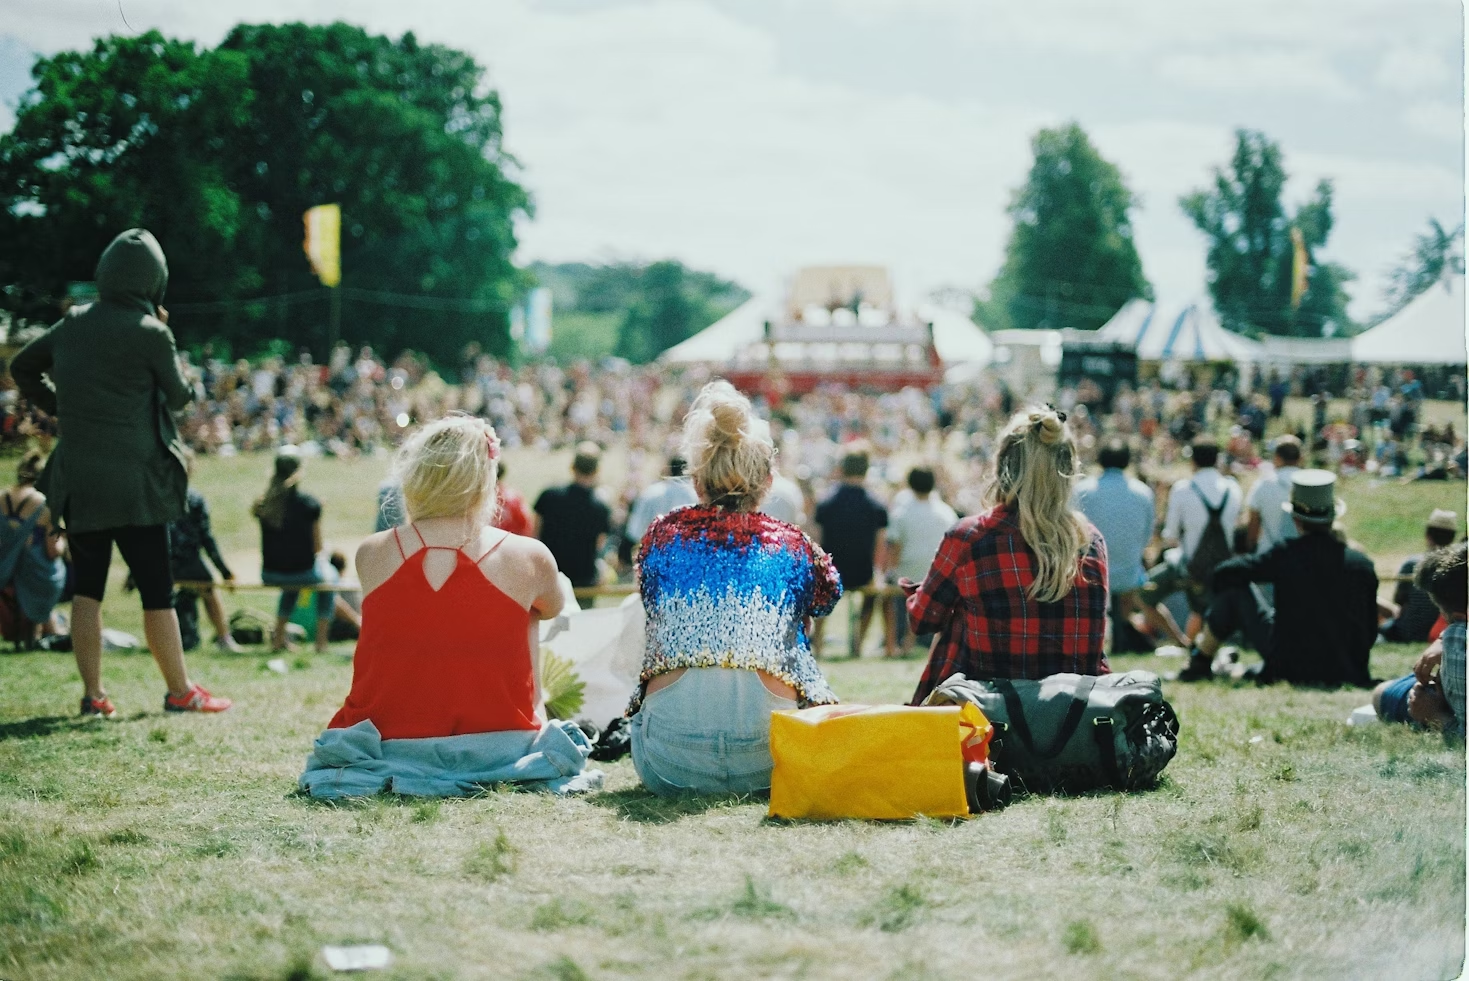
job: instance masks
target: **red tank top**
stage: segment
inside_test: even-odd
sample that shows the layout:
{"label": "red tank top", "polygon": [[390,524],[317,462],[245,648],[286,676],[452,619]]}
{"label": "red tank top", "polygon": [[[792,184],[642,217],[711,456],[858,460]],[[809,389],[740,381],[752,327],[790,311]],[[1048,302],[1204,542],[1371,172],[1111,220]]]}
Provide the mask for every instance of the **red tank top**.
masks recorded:
{"label": "red tank top", "polygon": [[[329,728],[344,728],[370,718],[384,739],[434,737],[495,731],[536,729],[528,611],[490,582],[477,566],[504,541],[503,536],[476,561],[456,548],[424,545],[362,601],[362,630],[355,652],[352,685],[345,703],[329,723]],[[434,591],[424,573],[424,556],[437,549],[456,552],[456,566],[442,586]],[[396,528],[394,533],[401,555],[403,550]]]}

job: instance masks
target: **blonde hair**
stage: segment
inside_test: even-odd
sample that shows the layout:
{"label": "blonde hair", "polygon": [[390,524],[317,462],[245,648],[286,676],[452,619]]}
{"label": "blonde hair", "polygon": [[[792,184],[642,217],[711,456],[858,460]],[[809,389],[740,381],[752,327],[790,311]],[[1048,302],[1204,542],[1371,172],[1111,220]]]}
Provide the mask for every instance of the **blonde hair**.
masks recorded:
{"label": "blonde hair", "polygon": [[465,516],[488,519],[496,503],[495,487],[498,467],[499,443],[492,426],[483,420],[465,415],[452,415],[426,425],[405,442],[396,455],[393,471],[402,489],[404,508],[410,520]]}
{"label": "blonde hair", "polygon": [[750,511],[756,508],[765,494],[771,474],[775,449],[767,422],[753,415],[750,401],[726,381],[720,380],[705,385],[696,398],[684,421],[684,452],[691,473],[703,496],[711,503],[734,510]]}
{"label": "blonde hair", "polygon": [[1071,486],[1076,474],[1077,447],[1063,415],[1049,407],[1032,407],[1014,415],[999,436],[995,475],[985,494],[987,505],[1017,506],[1021,536],[1037,557],[1035,577],[1026,594],[1038,602],[1056,602],[1068,595],[1080,570],[1081,557],[1090,543],[1090,530],[1084,519],[1070,507]]}

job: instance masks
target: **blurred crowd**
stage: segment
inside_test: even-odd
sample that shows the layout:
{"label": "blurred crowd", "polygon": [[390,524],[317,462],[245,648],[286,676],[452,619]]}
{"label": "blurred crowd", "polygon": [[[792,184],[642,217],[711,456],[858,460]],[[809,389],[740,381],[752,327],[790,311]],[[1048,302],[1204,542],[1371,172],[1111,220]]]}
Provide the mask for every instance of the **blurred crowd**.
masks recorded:
{"label": "blurred crowd", "polygon": [[[617,522],[624,522],[640,490],[663,473],[677,449],[679,424],[697,391],[711,377],[707,369],[632,365],[617,359],[563,366],[550,359],[512,366],[470,346],[456,364],[439,372],[411,351],[388,361],[368,347],[354,350],[343,343],[320,365],[307,353],[228,362],[207,348],[183,365],[197,396],[178,425],[183,438],[197,454],[230,455],[296,445],[304,455],[344,456],[391,452],[414,426],[457,411],[489,419],[507,448],[563,449],[587,442],[628,448],[627,484],[603,490]],[[1118,435],[1131,442],[1140,474],[1160,481],[1184,463],[1190,440],[1204,432],[1218,436],[1227,470],[1248,471],[1269,463],[1269,435],[1295,434],[1313,465],[1392,478],[1463,478],[1466,444],[1451,422],[1438,427],[1423,421],[1424,386],[1411,370],[1354,369],[1340,394],[1329,392],[1320,373],[1238,375],[1185,368],[1106,394],[1089,379],[1044,396],[1067,414],[1087,463],[1106,439]],[[874,394],[830,385],[773,406],[756,397],[756,411],[770,418],[779,449],[779,472],[800,489],[803,518],[834,485],[840,456],[854,442],[866,447],[873,461],[867,485],[884,501],[898,493],[913,462],[933,461],[940,494],[962,514],[979,510],[980,475],[992,456],[995,434],[1014,410],[1032,399],[989,374],[963,383]],[[0,392],[0,433],[7,441],[50,444],[55,423],[10,389]]]}

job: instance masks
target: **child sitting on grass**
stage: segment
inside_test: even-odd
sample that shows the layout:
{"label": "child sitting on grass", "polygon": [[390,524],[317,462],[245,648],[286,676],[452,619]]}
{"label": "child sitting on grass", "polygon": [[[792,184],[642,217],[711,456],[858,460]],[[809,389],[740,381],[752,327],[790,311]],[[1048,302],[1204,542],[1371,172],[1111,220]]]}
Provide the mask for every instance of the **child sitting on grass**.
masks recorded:
{"label": "child sitting on grass", "polygon": [[1412,674],[1379,685],[1373,694],[1373,704],[1380,719],[1391,722],[1411,722],[1462,738],[1465,732],[1466,608],[1469,604],[1469,544],[1461,543],[1429,553],[1417,567],[1414,584],[1429,594],[1445,616],[1448,625],[1440,636],[1417,661]]}

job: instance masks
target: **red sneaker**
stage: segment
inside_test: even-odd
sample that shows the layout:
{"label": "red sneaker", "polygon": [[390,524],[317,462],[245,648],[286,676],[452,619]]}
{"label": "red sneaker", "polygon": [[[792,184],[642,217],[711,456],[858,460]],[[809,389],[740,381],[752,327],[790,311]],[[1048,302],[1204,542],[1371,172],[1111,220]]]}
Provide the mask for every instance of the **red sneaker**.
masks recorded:
{"label": "red sneaker", "polygon": [[85,716],[98,716],[105,719],[112,719],[116,714],[115,708],[108,697],[104,695],[95,699],[87,697],[82,698],[80,704],[80,715]]}
{"label": "red sneaker", "polygon": [[166,694],[163,709],[167,712],[222,712],[230,708],[233,703],[230,699],[211,695],[208,691],[198,684],[193,684],[183,696],[176,697],[171,694]]}

